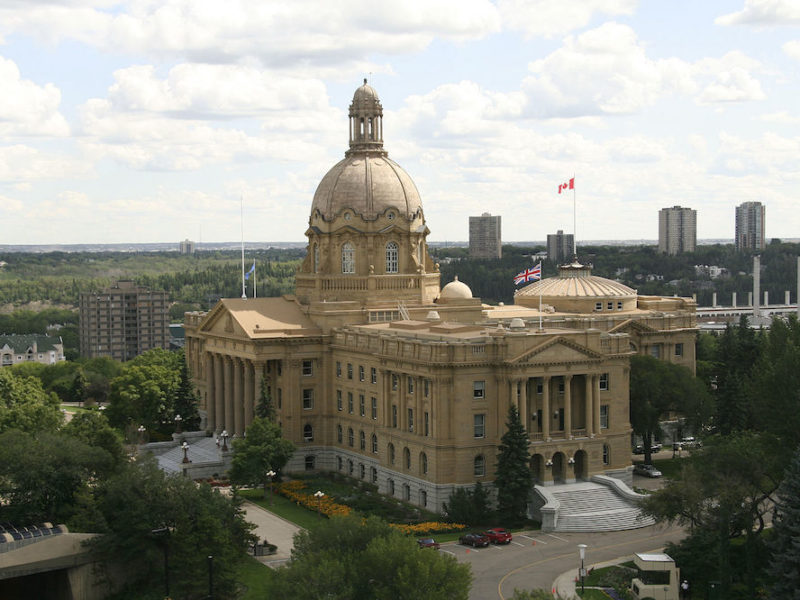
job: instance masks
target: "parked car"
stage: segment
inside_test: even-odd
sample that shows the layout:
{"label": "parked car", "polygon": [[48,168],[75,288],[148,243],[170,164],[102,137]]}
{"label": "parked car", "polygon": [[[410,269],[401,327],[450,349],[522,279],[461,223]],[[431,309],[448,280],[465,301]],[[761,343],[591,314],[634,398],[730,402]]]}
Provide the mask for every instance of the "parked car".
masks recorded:
{"label": "parked car", "polygon": [[681,441],[681,447],[684,449],[701,447],[702,443],[695,438],[690,436],[691,437],[684,437]]}
{"label": "parked car", "polygon": [[651,445],[651,452],[655,453],[661,451],[662,447],[662,444],[657,442],[653,442]]}
{"label": "parked car", "polygon": [[639,444],[638,444],[633,448],[632,452],[637,455],[644,454],[644,449],[643,445]]}
{"label": "parked car", "polygon": [[656,469],[653,465],[639,463],[634,466],[634,474],[654,478],[662,476],[662,473]]}
{"label": "parked car", "polygon": [[485,535],[480,533],[467,533],[459,538],[459,543],[463,545],[470,545],[474,547],[485,547],[489,546],[490,542],[489,538]]}
{"label": "parked car", "polygon": [[509,544],[512,540],[512,534],[507,530],[503,528],[499,527],[487,529],[484,533],[489,539],[491,543],[500,544]]}
{"label": "parked car", "polygon": [[436,550],[440,549],[440,544],[432,538],[422,538],[417,540],[418,548],[432,548]]}

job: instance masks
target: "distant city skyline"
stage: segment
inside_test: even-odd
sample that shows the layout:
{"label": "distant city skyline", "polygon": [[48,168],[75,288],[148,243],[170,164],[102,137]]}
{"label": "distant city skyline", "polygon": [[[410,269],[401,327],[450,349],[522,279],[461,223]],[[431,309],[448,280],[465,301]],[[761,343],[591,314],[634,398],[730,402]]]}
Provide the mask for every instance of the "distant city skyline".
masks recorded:
{"label": "distant city skyline", "polygon": [[0,6],[0,86],[0,244],[161,243],[173,240],[214,241],[302,241],[316,184],[347,149],[348,121],[345,108],[365,76],[378,92],[385,110],[384,139],[389,156],[407,171],[420,190],[431,242],[468,239],[468,217],[488,210],[503,217],[503,240],[543,239],[558,228],[572,234],[573,192],[558,194],[558,186],[575,176],[577,247],[592,240],[658,239],[655,211],[678,204],[697,209],[697,239],[734,239],[734,207],[754,200],[769,206],[768,238],[800,238],[800,171],[800,4],[792,0],[721,0],[648,3],[637,0],[412,0],[383,2],[379,11],[364,0],[333,4],[321,1],[197,3],[190,0],[77,0],[67,3],[48,1]]}

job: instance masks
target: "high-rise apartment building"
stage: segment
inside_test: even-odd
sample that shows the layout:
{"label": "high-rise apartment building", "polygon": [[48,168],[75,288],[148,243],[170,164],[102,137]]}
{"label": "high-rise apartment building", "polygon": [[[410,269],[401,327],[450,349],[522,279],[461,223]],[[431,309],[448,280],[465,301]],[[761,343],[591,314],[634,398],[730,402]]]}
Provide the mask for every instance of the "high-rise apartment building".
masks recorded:
{"label": "high-rise apartment building", "polygon": [[659,251],[670,255],[674,255],[685,252],[695,252],[697,239],[696,228],[696,210],[686,207],[674,206],[670,208],[664,208],[659,211]]}
{"label": "high-rise apartment building", "polygon": [[132,281],[120,281],[111,287],[98,293],[86,292],[80,294],[79,333],[81,355],[87,357],[107,356],[120,361],[129,360],[146,351],[155,348],[169,348],[168,317],[168,303],[166,291],[155,291],[135,286]]}
{"label": "high-rise apartment building", "polygon": [[469,253],[471,258],[485,258],[490,259],[501,258],[502,254],[501,241],[501,216],[493,216],[489,213],[484,213],[480,216],[469,216]]}
{"label": "high-rise apartment building", "polygon": [[179,250],[180,254],[194,254],[195,250],[195,242],[188,239],[179,242]]}
{"label": "high-rise apartment building", "polygon": [[547,249],[548,259],[560,263],[568,261],[574,254],[574,234],[564,234],[562,230],[558,230],[556,234],[547,234]]}
{"label": "high-rise apartment building", "polygon": [[765,247],[765,206],[758,202],[746,202],[736,207],[735,218],[735,244],[736,250],[763,250]]}

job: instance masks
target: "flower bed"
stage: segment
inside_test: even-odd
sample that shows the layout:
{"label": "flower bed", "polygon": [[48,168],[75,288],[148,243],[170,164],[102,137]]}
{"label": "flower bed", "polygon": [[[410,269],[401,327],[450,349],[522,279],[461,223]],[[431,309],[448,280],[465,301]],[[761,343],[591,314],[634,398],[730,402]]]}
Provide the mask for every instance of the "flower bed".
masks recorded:
{"label": "flower bed", "polygon": [[424,522],[415,524],[390,524],[390,526],[398,529],[409,535],[419,536],[420,535],[464,530],[466,525],[455,523],[431,522]]}

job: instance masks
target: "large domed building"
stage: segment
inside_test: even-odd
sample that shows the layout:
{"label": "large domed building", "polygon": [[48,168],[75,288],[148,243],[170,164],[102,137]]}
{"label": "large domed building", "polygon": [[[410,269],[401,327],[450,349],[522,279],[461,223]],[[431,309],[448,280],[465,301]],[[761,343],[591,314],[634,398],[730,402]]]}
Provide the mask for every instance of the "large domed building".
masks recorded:
{"label": "large domed building", "polygon": [[389,158],[384,146],[383,110],[377,92],[366,82],[355,91],[349,112],[349,145],[344,157],[323,176],[312,200],[307,231],[308,253],[296,276],[296,295],[273,298],[223,299],[208,313],[186,313],[186,353],[201,399],[201,413],[207,430],[243,435],[254,414],[262,383],[271,397],[284,435],[298,447],[286,471],[333,471],[376,484],[380,492],[438,512],[456,488],[493,483],[497,452],[511,404],[517,408],[530,441],[530,468],[536,485],[530,496],[531,511],[553,529],[570,521],[555,508],[549,491],[575,481],[631,482],[631,433],[628,402],[629,356],[642,352],[694,368],[694,304],[688,299],[638,296],[635,290],[591,274],[591,267],[576,262],[561,267],[558,276],[538,281],[517,292],[514,305],[488,306],[473,296],[467,282],[455,280],[440,288],[440,275],[428,252],[426,223],[420,193],[409,174]]}

